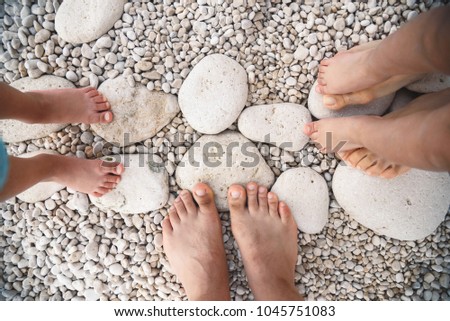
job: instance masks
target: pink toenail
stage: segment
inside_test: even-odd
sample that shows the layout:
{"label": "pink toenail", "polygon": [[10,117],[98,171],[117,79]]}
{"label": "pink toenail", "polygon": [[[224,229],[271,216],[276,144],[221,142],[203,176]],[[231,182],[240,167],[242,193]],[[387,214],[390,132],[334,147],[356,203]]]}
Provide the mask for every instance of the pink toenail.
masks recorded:
{"label": "pink toenail", "polygon": [[255,190],[255,186],[251,184],[251,185],[248,186],[248,189],[252,191]]}
{"label": "pink toenail", "polygon": [[195,191],[196,195],[199,196],[204,196],[206,193],[207,192],[203,189],[199,189]]}
{"label": "pink toenail", "polygon": [[235,191],[231,192],[231,194],[232,198],[236,199],[240,197],[241,193],[238,191]]}
{"label": "pink toenail", "polygon": [[105,115],[105,119],[106,121],[110,121],[112,118],[110,113],[106,113]]}

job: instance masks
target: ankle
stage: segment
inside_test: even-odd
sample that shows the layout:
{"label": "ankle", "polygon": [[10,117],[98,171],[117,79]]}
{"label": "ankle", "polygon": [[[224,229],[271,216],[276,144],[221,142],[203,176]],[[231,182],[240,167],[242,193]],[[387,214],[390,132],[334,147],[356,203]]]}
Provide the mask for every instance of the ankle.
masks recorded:
{"label": "ankle", "polygon": [[270,301],[277,300],[288,301],[303,300],[302,296],[298,292],[295,286],[294,280],[288,281],[290,280],[284,279],[273,280],[269,283],[260,284],[251,286],[256,301]]}

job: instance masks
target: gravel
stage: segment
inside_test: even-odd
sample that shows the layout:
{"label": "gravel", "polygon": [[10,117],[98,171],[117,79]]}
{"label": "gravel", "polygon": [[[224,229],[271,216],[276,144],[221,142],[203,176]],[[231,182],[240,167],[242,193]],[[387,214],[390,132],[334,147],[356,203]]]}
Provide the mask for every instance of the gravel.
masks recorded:
{"label": "gravel", "polygon": [[[73,45],[60,40],[53,29],[55,12],[60,1],[5,0],[1,21],[3,34],[0,49],[0,76],[8,83],[26,76],[36,78],[47,73],[66,78],[78,86],[96,86],[122,74],[132,86],[140,83],[153,90],[176,94],[187,75],[202,58],[213,53],[225,54],[238,62],[247,72],[250,85],[246,106],[287,102],[305,105],[321,60],[356,45],[383,38],[398,29],[400,25],[421,12],[429,10],[433,2],[397,1],[347,3],[343,1],[321,4],[317,1],[307,0],[300,6],[297,1],[208,1],[143,1],[126,3],[122,17],[107,34],[89,44]],[[0,294],[7,300],[185,300],[184,290],[170,271],[167,259],[162,250],[161,222],[179,190],[173,173],[184,154],[200,136],[180,114],[152,138],[126,147],[115,147],[93,133],[89,125],[80,124],[78,131],[69,126],[44,138],[9,145],[8,150],[13,156],[39,149],[51,149],[63,154],[95,158],[95,154],[154,152],[167,162],[171,195],[167,206],[157,211],[132,215],[100,210],[71,190],[63,189],[44,202],[32,204],[13,198],[2,204],[0,219],[0,268]],[[292,167],[309,166],[326,179],[331,199],[328,223],[320,234],[298,234],[299,254],[295,277],[297,288],[309,300],[449,300],[450,250],[450,213],[435,233],[419,241],[407,242],[376,235],[349,218],[335,201],[329,185],[338,161],[330,154],[322,154],[309,143],[300,152],[285,154],[264,143],[258,143],[257,147],[276,176]],[[231,295],[234,300],[250,300],[254,298],[248,287],[242,262],[230,229],[229,212],[221,215],[230,276]]]}

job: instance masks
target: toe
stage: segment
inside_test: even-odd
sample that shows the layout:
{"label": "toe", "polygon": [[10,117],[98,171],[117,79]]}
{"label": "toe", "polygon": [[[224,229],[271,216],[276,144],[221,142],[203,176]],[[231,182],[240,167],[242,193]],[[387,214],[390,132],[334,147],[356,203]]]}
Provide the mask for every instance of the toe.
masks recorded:
{"label": "toe", "polygon": [[320,65],[321,67],[325,67],[329,65],[330,62],[329,59],[323,59],[322,61],[321,59]]}
{"label": "toe", "polygon": [[187,215],[187,210],[185,206],[183,201],[179,195],[175,200],[174,203],[175,208],[178,215],[181,219]]}
{"label": "toe", "polygon": [[106,101],[107,102],[102,102],[96,103],[94,109],[97,111],[106,111],[111,109],[111,107],[110,103]]}
{"label": "toe", "polygon": [[246,193],[245,188],[240,185],[231,185],[228,191],[228,201],[229,207],[231,212],[236,213],[243,213],[245,208],[246,200]]}
{"label": "toe", "polygon": [[92,98],[92,102],[93,101],[98,104],[100,103],[104,103],[107,102],[107,99],[101,94],[98,95]]}
{"label": "toe", "polygon": [[311,136],[313,133],[317,132],[317,123],[315,122],[311,122],[304,125],[304,132],[307,136]]}
{"label": "toe", "polygon": [[326,84],[325,79],[323,77],[319,77],[317,81],[318,85],[323,86],[327,85]]}
{"label": "toe", "polygon": [[281,218],[282,221],[286,223],[293,221],[292,213],[291,212],[289,206],[283,201],[279,203],[279,214]]}
{"label": "toe", "polygon": [[112,182],[104,182],[101,187],[107,188],[108,189],[112,189],[116,188],[117,184]]}
{"label": "toe", "polygon": [[249,182],[251,183],[247,184],[247,191],[248,207],[251,213],[252,212],[259,210],[258,209],[257,192],[258,186],[255,182]]}
{"label": "toe", "polygon": [[180,223],[180,217],[175,206],[171,206],[168,211],[169,215],[168,218],[172,226],[173,227]]}
{"label": "toe", "polygon": [[263,186],[259,186],[258,191],[258,201],[259,207],[263,212],[267,212],[268,207],[267,194],[267,188]]}
{"label": "toe", "polygon": [[116,175],[107,175],[106,178],[106,182],[115,183],[116,185],[120,183],[121,179],[121,177]]}
{"label": "toe", "polygon": [[165,240],[164,235],[169,235],[173,230],[173,228],[170,221],[169,216],[166,216],[162,222],[161,225],[162,225],[163,235],[163,243],[165,243]]}
{"label": "toe", "polygon": [[186,190],[182,190],[179,195],[180,195],[181,199],[183,202],[183,204],[186,209],[188,214],[196,214],[197,212],[197,208],[195,204],[194,205],[194,201],[190,192]]}
{"label": "toe", "polygon": [[108,123],[112,122],[113,118],[113,113],[110,111],[106,111],[104,112],[97,112],[90,114],[88,121],[90,124],[99,123]]}
{"label": "toe", "polygon": [[365,171],[366,170],[375,164],[376,160],[374,156],[372,154],[368,153],[357,163],[356,167],[361,170]]}
{"label": "toe", "polygon": [[336,99],[333,95],[324,95],[323,98],[323,103],[326,108],[331,109],[336,109],[337,100]]}
{"label": "toe", "polygon": [[279,217],[278,210],[278,198],[276,194],[272,192],[271,192],[269,193],[268,194],[268,200],[269,210],[269,214],[274,217]]}
{"label": "toe", "polygon": [[89,98],[94,98],[102,94],[96,89],[92,87],[88,87],[86,88],[85,89],[87,94]]}
{"label": "toe", "polygon": [[216,204],[215,203],[214,198],[214,194],[210,187],[206,184],[202,183],[198,183],[194,186],[193,191],[193,196],[195,200],[199,206],[200,212],[205,213],[212,213],[217,212]]}
{"label": "toe", "polygon": [[96,197],[100,197],[106,194],[112,190],[107,188],[102,187],[98,187],[94,192],[94,194],[99,195]]}
{"label": "toe", "polygon": [[123,164],[116,162],[101,161],[101,168],[104,173],[111,174],[120,175],[123,173],[124,169],[124,168]]}

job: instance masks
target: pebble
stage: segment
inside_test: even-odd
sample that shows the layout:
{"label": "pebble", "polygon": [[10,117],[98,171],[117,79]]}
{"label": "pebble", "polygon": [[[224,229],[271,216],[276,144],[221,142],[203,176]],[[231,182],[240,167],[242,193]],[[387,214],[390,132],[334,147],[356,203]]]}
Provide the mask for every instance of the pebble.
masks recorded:
{"label": "pebble", "polygon": [[123,275],[124,271],[124,270],[121,264],[117,263],[115,263],[110,266],[109,267],[109,272],[113,275],[119,276]]}

